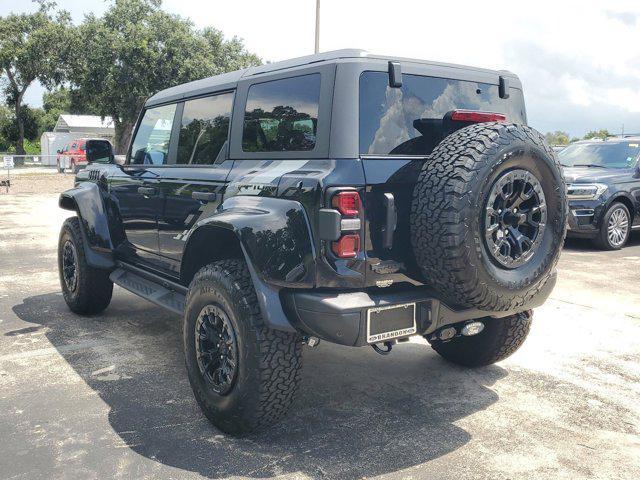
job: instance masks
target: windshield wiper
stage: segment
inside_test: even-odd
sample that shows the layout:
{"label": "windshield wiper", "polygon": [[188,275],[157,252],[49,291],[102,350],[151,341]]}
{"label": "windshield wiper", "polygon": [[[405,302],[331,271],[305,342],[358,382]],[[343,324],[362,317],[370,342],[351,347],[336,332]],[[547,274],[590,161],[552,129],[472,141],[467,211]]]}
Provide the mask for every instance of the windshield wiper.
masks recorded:
{"label": "windshield wiper", "polygon": [[597,164],[575,164],[572,166],[577,167],[588,167],[603,168],[607,168],[607,167]]}

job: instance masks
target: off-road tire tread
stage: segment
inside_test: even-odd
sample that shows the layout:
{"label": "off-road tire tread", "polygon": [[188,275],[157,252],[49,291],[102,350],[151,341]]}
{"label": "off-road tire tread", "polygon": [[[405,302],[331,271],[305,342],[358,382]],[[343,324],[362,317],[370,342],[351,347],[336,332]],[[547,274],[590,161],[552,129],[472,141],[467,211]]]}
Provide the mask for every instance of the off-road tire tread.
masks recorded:
{"label": "off-road tire tread", "polygon": [[[240,304],[240,311],[249,313],[239,321],[247,322],[253,337],[244,341],[255,341],[257,346],[259,370],[258,407],[245,422],[241,430],[233,432],[240,435],[267,427],[275,423],[285,416],[294,400],[301,380],[302,356],[302,340],[299,335],[268,328],[264,325],[253,283],[245,262],[238,259],[226,259],[207,265],[199,270],[192,281],[186,301],[189,306],[191,297],[197,293],[199,284],[221,276],[228,276],[235,291],[231,293]],[[211,414],[213,409],[206,398],[195,389],[194,390],[205,414],[214,423],[220,421]]]}
{"label": "off-road tire tread", "polygon": [[[109,278],[110,271],[89,266],[86,260],[84,244],[79,217],[69,217],[63,224],[61,231],[58,248],[59,275],[64,298],[68,306],[74,313],[82,315],[92,315],[104,311],[111,302],[113,290],[113,284]],[[78,295],[73,299],[66,290],[62,275],[61,260],[62,241],[67,230],[73,239],[78,258],[79,280]]]}
{"label": "off-road tire tread", "polygon": [[[565,223],[554,225],[547,224],[547,228],[555,228],[555,254],[552,259],[516,285],[508,285],[515,293],[511,295],[499,295],[479,279],[476,252],[481,248],[479,237],[473,245],[465,240],[470,218],[481,214],[480,207],[472,205],[468,193],[480,170],[486,168],[493,157],[502,148],[514,142],[532,143],[554,159],[555,169],[562,170],[557,158],[540,133],[526,125],[499,123],[482,123],[463,128],[446,137],[430,154],[420,174],[415,188],[411,209],[411,240],[416,259],[427,281],[446,299],[455,304],[489,310],[515,310],[524,305],[542,289],[550,279],[559,256],[566,232]],[[564,209],[560,214],[561,219],[567,214]],[[563,181],[559,188],[567,190]]]}
{"label": "off-road tire tread", "polygon": [[490,318],[485,320],[485,328],[479,335],[468,337],[457,337],[448,341],[435,340],[430,342],[433,349],[445,359],[456,364],[471,367],[486,366],[504,360],[521,347],[530,331],[533,315],[531,311],[527,311],[502,318]]}

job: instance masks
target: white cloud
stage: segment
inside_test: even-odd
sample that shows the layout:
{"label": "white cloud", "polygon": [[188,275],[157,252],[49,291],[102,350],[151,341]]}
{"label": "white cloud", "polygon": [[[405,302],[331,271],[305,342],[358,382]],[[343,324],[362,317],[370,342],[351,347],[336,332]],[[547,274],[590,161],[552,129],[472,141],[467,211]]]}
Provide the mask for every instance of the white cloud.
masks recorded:
{"label": "white cloud", "polygon": [[[523,82],[530,123],[542,131],[562,129],[579,136],[588,128],[606,128],[618,132],[624,121],[626,130],[640,131],[640,3],[636,0],[539,0],[535,2],[494,3],[463,0],[444,2],[409,0],[390,2],[386,0],[322,0],[321,33],[321,49],[362,48],[379,53],[420,58],[492,68],[506,68],[518,74]],[[246,46],[266,60],[274,61],[308,54],[313,51],[315,0],[239,0],[229,1],[165,0],[165,9],[190,18],[200,27],[211,25],[220,29],[229,37],[236,35],[245,39]],[[80,19],[83,11],[105,9],[101,1],[95,4],[78,0],[58,0],[59,6],[74,10],[74,18]],[[0,5],[0,14],[15,8],[31,9],[32,5],[13,7]]]}

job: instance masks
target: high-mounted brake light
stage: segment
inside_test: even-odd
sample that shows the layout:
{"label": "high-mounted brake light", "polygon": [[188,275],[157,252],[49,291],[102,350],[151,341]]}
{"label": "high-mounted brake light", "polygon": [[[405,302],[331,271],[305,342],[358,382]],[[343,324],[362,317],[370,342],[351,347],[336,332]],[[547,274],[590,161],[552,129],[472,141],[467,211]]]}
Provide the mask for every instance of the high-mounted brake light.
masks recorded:
{"label": "high-mounted brake light", "polygon": [[355,258],[357,254],[360,249],[360,238],[359,234],[347,234],[349,235],[344,235],[337,241],[332,243],[332,250],[335,255],[340,258]]}
{"label": "high-mounted brake light", "polygon": [[343,191],[336,193],[332,199],[332,206],[339,211],[341,215],[353,217],[359,215],[360,207],[360,198],[358,192],[354,191]]}
{"label": "high-mounted brake light", "polygon": [[501,122],[506,121],[506,115],[498,113],[458,109],[451,112],[451,120],[458,121],[478,123],[493,122]]}

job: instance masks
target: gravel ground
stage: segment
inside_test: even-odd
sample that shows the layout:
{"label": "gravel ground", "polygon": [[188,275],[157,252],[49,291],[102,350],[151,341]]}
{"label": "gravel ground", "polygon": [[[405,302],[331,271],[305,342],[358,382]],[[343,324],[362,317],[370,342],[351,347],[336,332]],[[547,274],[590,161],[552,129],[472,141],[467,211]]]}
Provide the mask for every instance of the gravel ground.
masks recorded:
{"label": "gravel ground", "polygon": [[272,430],[242,439],[227,438],[208,423],[193,400],[181,356],[180,319],[116,287],[112,304],[102,315],[84,319],[69,312],[61,297],[56,268],[56,245],[59,226],[68,213],[57,209],[57,192],[71,185],[71,176],[53,175],[45,179],[31,175],[21,188],[39,193],[0,196],[0,478],[50,479],[133,478],[276,478],[505,479],[639,479],[640,473],[640,287],[637,274],[640,263],[640,238],[635,235],[629,247],[619,252],[597,252],[584,242],[568,242],[559,265],[559,282],[549,301],[535,312],[534,324],[527,342],[515,355],[495,366],[470,370],[448,364],[422,343],[403,344],[385,358],[367,348],[355,349],[322,343],[319,347],[305,350],[303,388],[288,417]]}
{"label": "gravel ground", "polygon": [[[8,195],[5,187],[0,187],[0,198],[7,195],[11,196],[19,194],[36,194],[57,193],[73,187],[74,175],[70,174],[58,174],[55,169],[49,168],[26,168],[12,170],[10,173],[11,186]],[[0,170],[0,180],[7,180],[6,171]]]}

